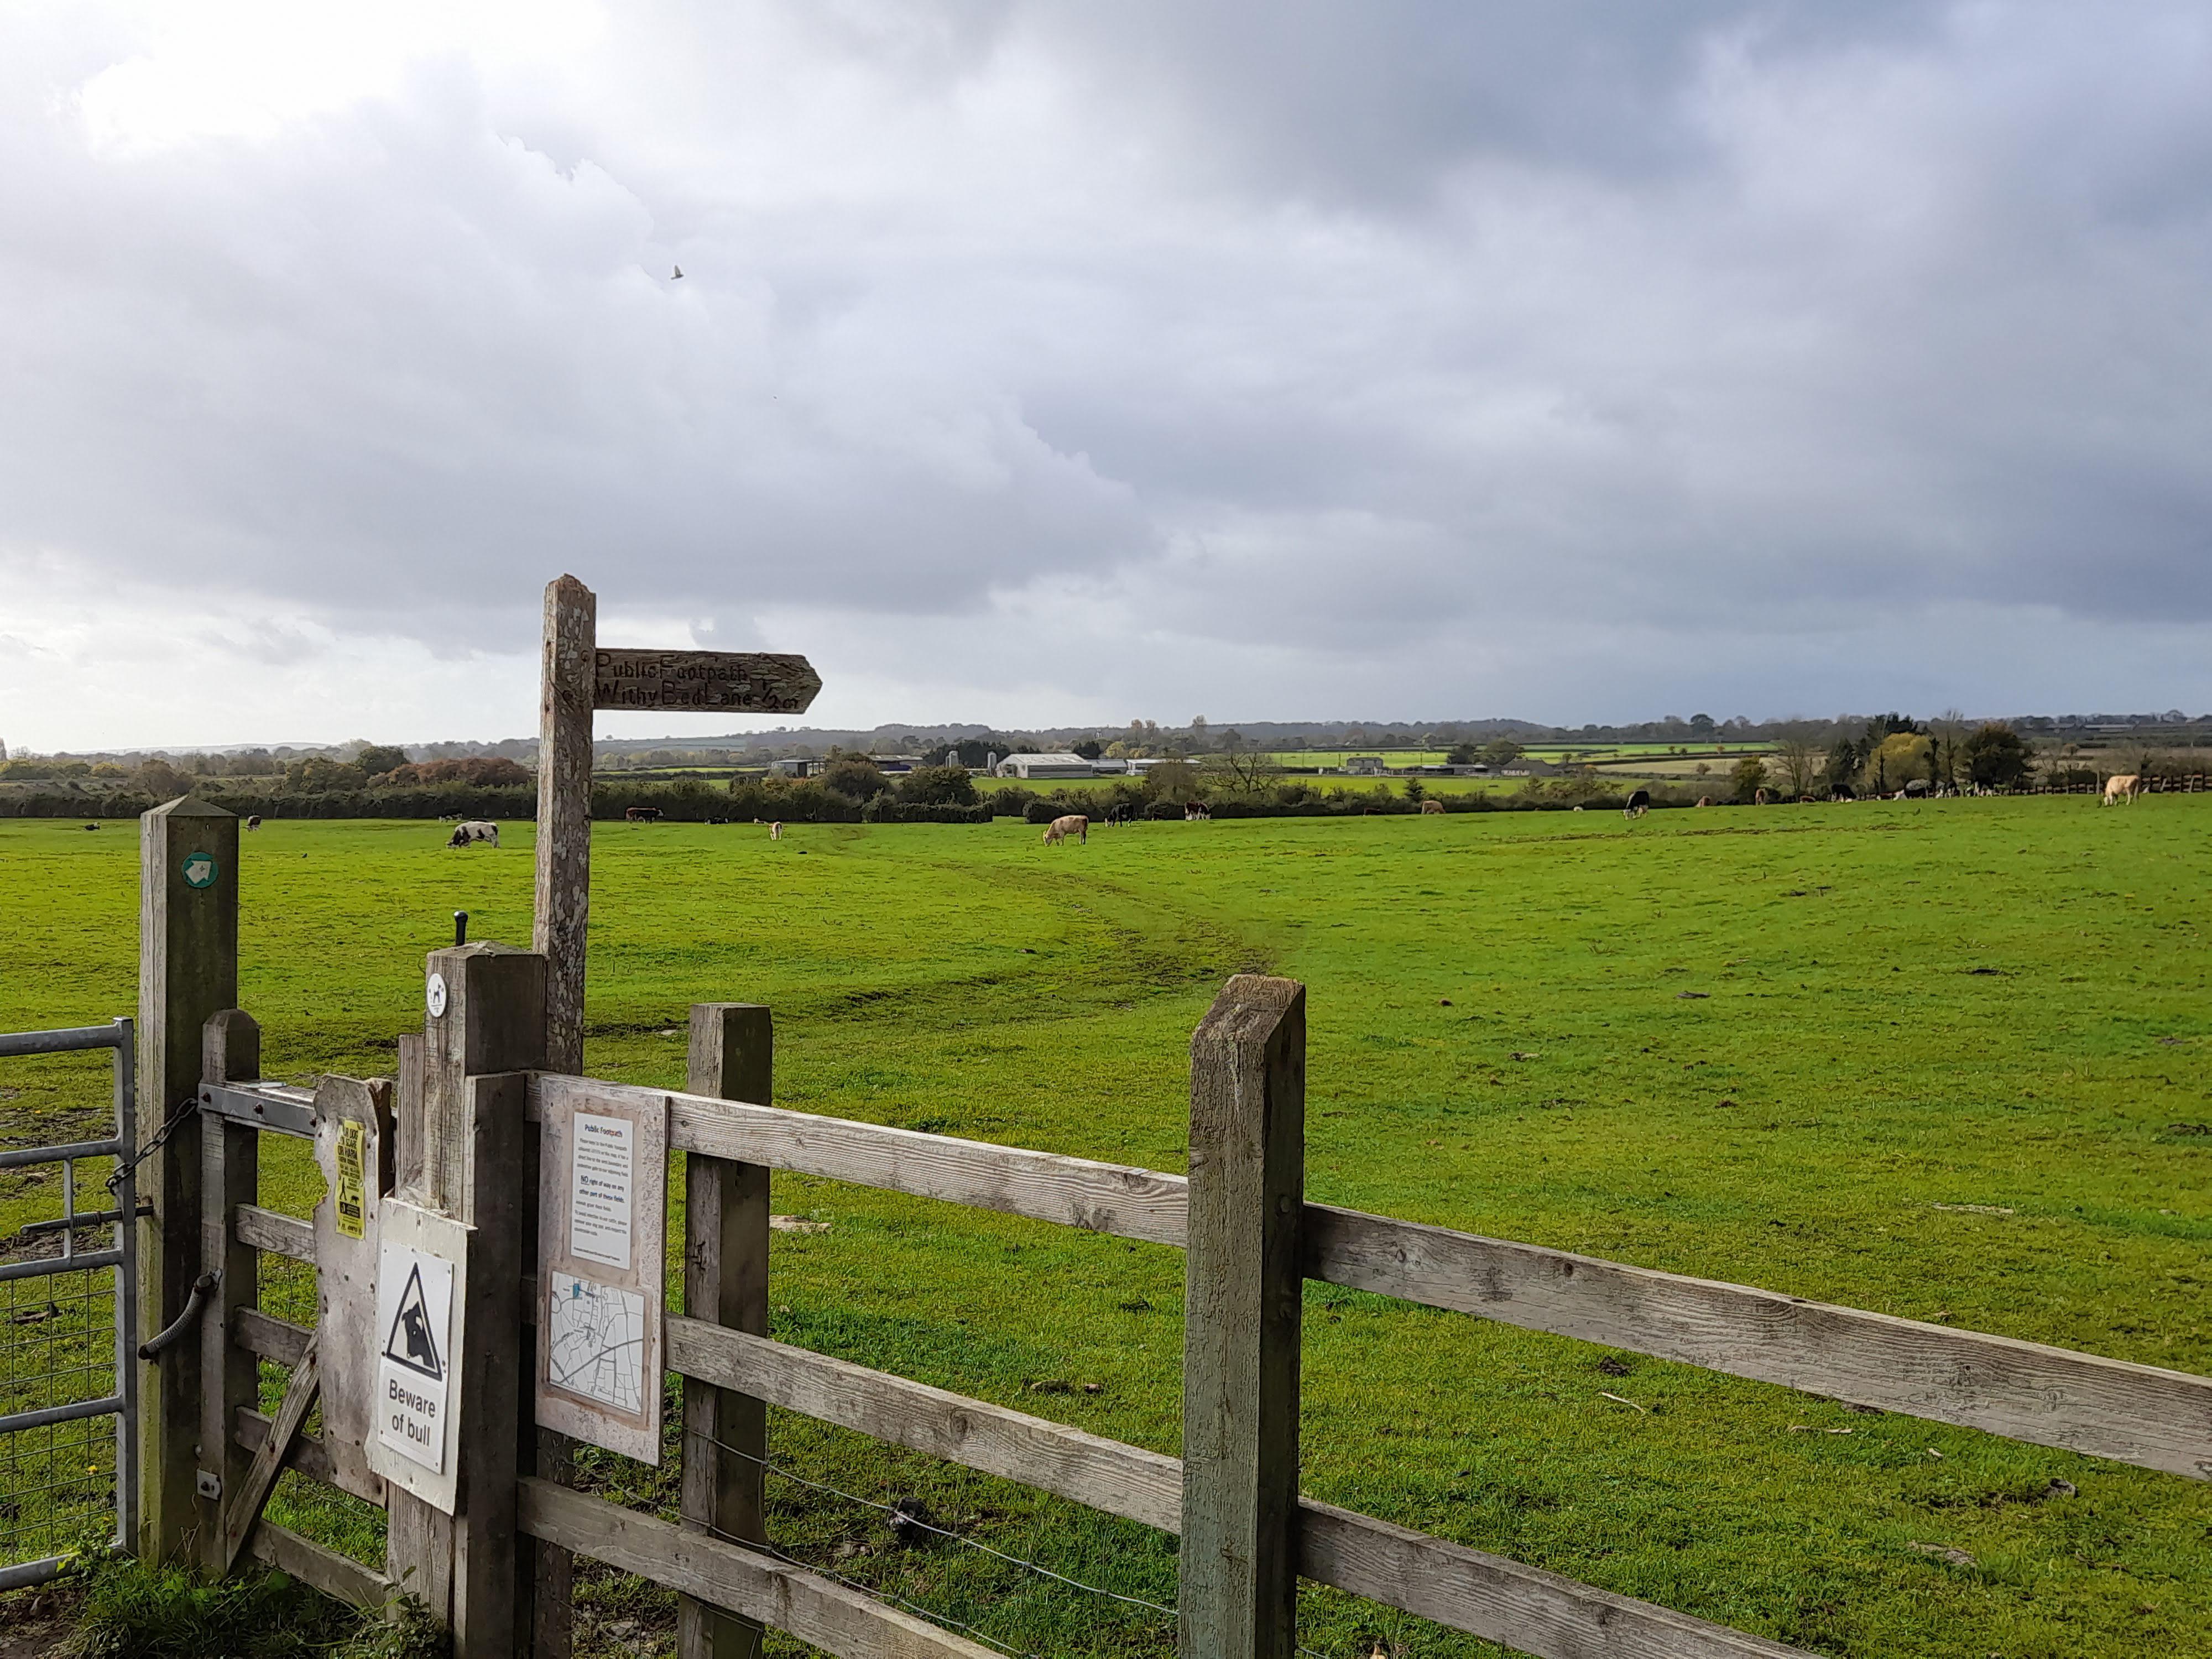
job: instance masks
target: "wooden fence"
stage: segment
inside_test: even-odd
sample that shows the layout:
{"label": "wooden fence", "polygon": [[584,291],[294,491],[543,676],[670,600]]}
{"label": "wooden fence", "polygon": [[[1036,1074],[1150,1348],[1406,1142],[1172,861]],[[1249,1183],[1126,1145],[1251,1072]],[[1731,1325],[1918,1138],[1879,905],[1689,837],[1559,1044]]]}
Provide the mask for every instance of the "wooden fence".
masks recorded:
{"label": "wooden fence", "polygon": [[[694,1006],[685,1091],[582,1079],[547,1066],[547,957],[483,944],[431,953],[444,1011],[403,1043],[398,1085],[326,1077],[313,1091],[258,1081],[259,1030],[234,1008],[235,890],[165,882],[180,846],[206,836],[149,814],[141,1074],[162,1097],[144,1114],[156,1207],[143,1253],[147,1331],[184,1328],[204,1305],[198,1342],[162,1348],[145,1371],[142,1553],[223,1571],[245,1553],[363,1607],[409,1594],[453,1629],[459,1659],[567,1659],[569,1557],[580,1553],[679,1590],[684,1659],[739,1659],[770,1626],[847,1659],[985,1655],[991,1650],[768,1553],[761,1488],[769,1404],[1181,1534],[1178,1652],[1188,1659],[1289,1659],[1301,1576],[1547,1659],[1777,1659],[1796,1649],[1304,1497],[1297,1489],[1302,1281],[1310,1279],[2195,1479],[2212,1479],[2212,1379],[1305,1201],[1304,1188],[1304,988],[1279,978],[1231,979],[1192,1039],[1189,1177],[775,1108],[770,1012],[747,1004]],[[1185,1249],[1184,1455],[1179,1459],[774,1340],[769,1331],[769,1176],[777,1170],[834,1179]],[[614,1506],[565,1485],[566,1443],[532,1426],[538,1121],[549,1105],[665,1110],[670,1145],[685,1153],[684,1310],[664,1321],[665,1364],[684,1381],[678,1524]],[[458,1513],[447,1516],[367,1467],[368,1334],[349,1326],[337,1281],[373,1270],[325,1205],[307,1222],[258,1205],[258,1135],[312,1136],[326,1170],[340,1124],[358,1126],[370,1208],[386,1192],[471,1224]],[[280,1467],[387,1507],[387,1553],[379,1572],[260,1517]],[[322,1281],[315,1327],[284,1322],[257,1305],[260,1253],[316,1266]],[[259,1411],[258,1360],[291,1368],[279,1411]],[[322,1430],[301,1431],[319,1396]]]}
{"label": "wooden fence", "polygon": [[[1182,1535],[1179,1653],[1285,1656],[1301,1575],[1548,1659],[1675,1659],[1793,1653],[1783,1645],[1305,1498],[1297,1492],[1300,1279],[1313,1279],[2198,1479],[2212,1476],[2212,1380],[1304,1201],[1303,1188],[1304,989],[1285,981],[1239,976],[1226,988],[1193,1041],[1191,1177],[791,1111],[727,1097],[770,1094],[768,1011],[726,1004],[695,1007],[688,1092],[534,1072],[467,1077],[453,1152],[475,1215],[498,1188],[535,1191],[534,1154],[521,1125],[553,1101],[583,1109],[665,1105],[672,1146],[686,1152],[685,1314],[665,1320],[666,1364],[685,1381],[680,1525],[618,1508],[515,1465],[529,1412],[528,1379],[464,1431],[503,1488],[469,1486],[459,1518],[394,1513],[386,1571],[380,1575],[263,1521],[250,1552],[333,1594],[374,1606],[401,1583],[453,1624],[462,1654],[504,1653],[537,1619],[540,1574],[517,1564],[516,1534],[682,1590],[686,1659],[753,1651],[750,1625],[770,1625],[835,1655],[981,1655],[989,1650],[737,1540],[765,1541],[760,1486],[765,1405],[774,1405]],[[1182,1248],[1188,1253],[1183,1460],[778,1342],[767,1334],[768,1173],[780,1169]],[[243,1487],[282,1436],[252,1403],[252,1359],[299,1366],[319,1334],[252,1306],[252,1273],[234,1271],[204,1351],[203,1388],[229,1423],[233,1483]],[[228,1079],[226,1139],[244,1098],[327,1116],[375,1091],[331,1079],[314,1094],[237,1084],[243,1017],[210,1024],[210,1071]],[[230,1180],[227,1204],[210,1206],[210,1246],[316,1261],[314,1227],[260,1208]],[[374,1502],[407,1498],[355,1471],[323,1436],[282,1447],[288,1466]],[[469,1015],[499,1017],[475,946],[432,957]],[[441,1133],[433,1085],[397,1125],[418,1193]],[[521,1332],[472,1330],[466,1340],[511,1360]],[[519,1230],[509,1248],[517,1270],[532,1257]]]}

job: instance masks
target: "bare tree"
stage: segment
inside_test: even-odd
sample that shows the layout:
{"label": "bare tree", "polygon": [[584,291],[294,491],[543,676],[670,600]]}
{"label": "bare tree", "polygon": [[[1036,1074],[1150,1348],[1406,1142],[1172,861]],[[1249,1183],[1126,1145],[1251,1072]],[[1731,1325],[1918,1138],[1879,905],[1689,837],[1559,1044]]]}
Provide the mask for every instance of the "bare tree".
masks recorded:
{"label": "bare tree", "polygon": [[1774,754],[1783,786],[1793,799],[1814,793],[1827,759],[1825,751],[1800,732],[1792,732],[1778,743]]}
{"label": "bare tree", "polygon": [[1263,787],[1282,771],[1272,753],[1252,746],[1233,730],[1224,734],[1220,750],[1204,758],[1202,776],[1216,787],[1237,793],[1252,793]]}
{"label": "bare tree", "polygon": [[1931,767],[1934,782],[1955,788],[1967,771],[1964,746],[1970,732],[1963,712],[1954,708],[1945,710],[1929,723],[1933,741]]}

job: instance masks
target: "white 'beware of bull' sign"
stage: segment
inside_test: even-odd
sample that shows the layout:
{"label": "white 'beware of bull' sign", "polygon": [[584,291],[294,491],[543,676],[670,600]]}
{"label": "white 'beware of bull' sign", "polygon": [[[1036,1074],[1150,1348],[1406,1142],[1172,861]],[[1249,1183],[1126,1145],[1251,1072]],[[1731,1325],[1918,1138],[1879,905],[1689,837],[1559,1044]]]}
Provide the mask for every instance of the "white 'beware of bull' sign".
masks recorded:
{"label": "white 'beware of bull' sign", "polygon": [[471,1227],[397,1199],[381,1206],[375,1319],[370,1327],[374,1349],[369,1358],[375,1378],[368,1462],[375,1472],[449,1515],[455,1508],[463,1312],[465,1305],[466,1264]]}

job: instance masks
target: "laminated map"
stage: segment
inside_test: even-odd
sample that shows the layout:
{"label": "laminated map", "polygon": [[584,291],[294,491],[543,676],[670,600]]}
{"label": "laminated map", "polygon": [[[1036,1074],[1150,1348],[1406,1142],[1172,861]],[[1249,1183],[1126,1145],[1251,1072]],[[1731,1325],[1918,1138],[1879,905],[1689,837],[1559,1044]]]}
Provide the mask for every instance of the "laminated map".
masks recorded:
{"label": "laminated map", "polygon": [[640,1292],[600,1285],[569,1273],[552,1273],[549,1297],[547,1381],[550,1386],[629,1413],[641,1413],[644,1399],[644,1363],[647,1312],[646,1298]]}

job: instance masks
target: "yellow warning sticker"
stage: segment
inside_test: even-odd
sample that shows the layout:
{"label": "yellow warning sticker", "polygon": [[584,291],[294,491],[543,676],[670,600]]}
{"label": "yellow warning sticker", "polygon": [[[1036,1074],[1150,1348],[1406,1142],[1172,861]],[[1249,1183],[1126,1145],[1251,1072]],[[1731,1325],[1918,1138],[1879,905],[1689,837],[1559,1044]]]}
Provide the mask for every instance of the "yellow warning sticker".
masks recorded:
{"label": "yellow warning sticker", "polygon": [[365,1126],[357,1121],[343,1120],[339,1122],[336,1161],[337,1179],[334,1203],[337,1229],[343,1236],[360,1240],[365,1237]]}

